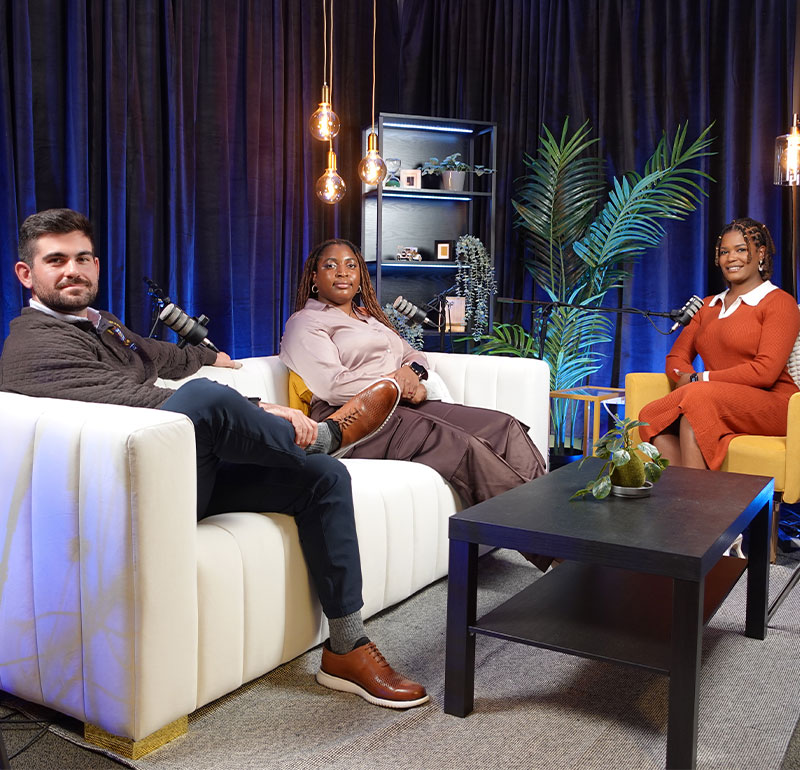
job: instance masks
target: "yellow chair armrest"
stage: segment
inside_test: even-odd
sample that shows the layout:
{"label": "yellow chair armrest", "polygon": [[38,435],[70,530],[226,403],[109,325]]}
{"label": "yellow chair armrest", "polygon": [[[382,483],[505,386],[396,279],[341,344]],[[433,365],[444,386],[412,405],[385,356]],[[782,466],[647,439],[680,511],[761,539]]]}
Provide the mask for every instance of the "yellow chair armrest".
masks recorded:
{"label": "yellow chair armrest", "polygon": [[290,407],[302,411],[307,417],[310,412],[311,402],[313,395],[301,377],[290,369],[288,381],[288,398]]}
{"label": "yellow chair armrest", "polygon": [[[666,374],[660,373],[628,373],[625,379],[625,414],[627,418],[637,419],[642,408],[647,404],[669,394],[672,389],[672,384]],[[634,433],[634,442],[637,443],[641,440],[637,429]]]}
{"label": "yellow chair armrest", "polygon": [[786,455],[786,473],[784,494],[783,499],[788,503],[794,503],[800,500],[800,392],[792,396],[789,403],[787,420]]}

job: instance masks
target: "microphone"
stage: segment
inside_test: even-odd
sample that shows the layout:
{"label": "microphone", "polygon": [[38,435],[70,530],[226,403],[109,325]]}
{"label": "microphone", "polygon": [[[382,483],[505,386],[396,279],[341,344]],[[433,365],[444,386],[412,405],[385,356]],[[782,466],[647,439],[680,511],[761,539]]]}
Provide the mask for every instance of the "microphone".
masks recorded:
{"label": "microphone", "polygon": [[197,319],[191,317],[173,303],[168,303],[159,314],[159,319],[167,326],[178,333],[181,338],[181,345],[188,343],[195,345],[203,344],[216,352],[221,352],[207,337],[208,332],[205,325],[208,321],[207,317],[201,316]]}
{"label": "microphone", "polygon": [[426,312],[408,300],[404,299],[402,295],[397,297],[393,304],[393,308],[410,319],[414,322],[422,324],[427,324],[432,327],[438,329],[438,325],[429,319]]}
{"label": "microphone", "polygon": [[679,311],[670,311],[670,316],[677,320],[670,329],[670,333],[674,332],[679,326],[687,326],[703,304],[703,300],[696,295],[692,296]]}

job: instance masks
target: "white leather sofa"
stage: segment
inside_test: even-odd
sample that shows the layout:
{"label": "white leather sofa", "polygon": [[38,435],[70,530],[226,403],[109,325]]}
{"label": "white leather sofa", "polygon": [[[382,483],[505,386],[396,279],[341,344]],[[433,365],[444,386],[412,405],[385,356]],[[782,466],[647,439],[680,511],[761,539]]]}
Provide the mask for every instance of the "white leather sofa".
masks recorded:
{"label": "white leather sofa", "polygon": [[[187,417],[169,412],[0,393],[0,518],[3,534],[0,549],[0,690],[43,704],[103,730],[91,732],[93,740],[125,739],[115,750],[139,755],[186,728],[185,715],[320,643],[327,636],[326,624],[308,576],[292,517],[266,512],[235,512],[196,521],[193,427]],[[344,460],[352,477],[363,572],[365,618],[404,599],[447,573],[447,518],[461,507],[458,498],[438,474],[423,465],[384,460]],[[548,438],[549,380],[547,365],[536,360],[430,353],[431,367],[441,375],[456,402],[505,410],[531,426],[531,436],[545,458]],[[287,369],[274,357],[247,359],[239,371],[206,367],[198,373],[273,403],[287,403]]]}

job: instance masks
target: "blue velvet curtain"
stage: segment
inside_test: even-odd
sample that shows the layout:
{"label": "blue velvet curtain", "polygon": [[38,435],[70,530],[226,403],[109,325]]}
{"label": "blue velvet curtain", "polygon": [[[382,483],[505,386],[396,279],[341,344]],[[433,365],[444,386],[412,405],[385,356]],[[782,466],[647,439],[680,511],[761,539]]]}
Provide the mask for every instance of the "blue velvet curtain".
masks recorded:
{"label": "blue velvet curtain", "polygon": [[[150,307],[142,278],[149,275],[190,312],[211,316],[210,338],[236,356],[273,353],[291,308],[301,264],[312,243],[335,234],[358,240],[361,207],[355,167],[361,154],[361,130],[370,120],[371,9],[369,0],[335,0],[334,104],[345,122],[335,148],[349,191],[342,204],[330,208],[316,200],[312,186],[324,167],[325,146],[310,139],[305,122],[318,101],[322,77],[322,0],[73,0],[11,0],[0,8],[0,192],[7,203],[0,216],[0,330],[3,334],[25,300],[13,274],[18,223],[40,208],[65,205],[85,211],[95,223],[103,273],[99,303],[145,334],[150,325]],[[640,168],[662,134],[688,119],[692,135],[715,120],[716,153],[705,169],[715,178],[704,206],[686,222],[671,224],[662,247],[647,254],[617,302],[658,311],[678,307],[691,295],[720,289],[711,254],[717,231],[733,217],[748,214],[768,223],[779,251],[775,280],[788,284],[789,215],[787,191],[772,185],[772,148],[775,136],[786,132],[790,118],[797,0],[383,0],[378,3],[378,110],[498,122],[497,269],[501,295],[528,298],[534,293],[522,265],[523,247],[513,225],[511,201],[525,152],[534,152],[542,123],[556,128],[568,114],[574,127],[590,119],[611,174]],[[660,369],[671,339],[659,336],[641,319],[623,316],[601,380],[613,384],[628,370]]]}

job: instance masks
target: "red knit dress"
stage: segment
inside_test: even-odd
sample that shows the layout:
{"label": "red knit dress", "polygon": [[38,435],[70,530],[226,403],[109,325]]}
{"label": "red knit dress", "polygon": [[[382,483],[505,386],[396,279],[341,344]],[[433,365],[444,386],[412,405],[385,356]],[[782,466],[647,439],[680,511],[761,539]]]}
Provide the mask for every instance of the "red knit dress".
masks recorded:
{"label": "red knit dress", "polygon": [[649,425],[640,428],[640,436],[649,442],[683,415],[689,420],[706,464],[714,471],[720,468],[731,440],[738,435],[786,435],[788,399],[799,390],[786,370],[787,360],[800,330],[800,309],[790,294],[775,288],[753,306],[743,301],[729,317],[718,318],[724,306],[719,300],[711,307],[712,296],[705,298],[703,306],[675,342],[666,360],[666,374],[674,383],[679,377],[674,371],[693,372],[693,360],[698,354],[702,359],[710,380],[688,384],[645,406],[638,417]]}

